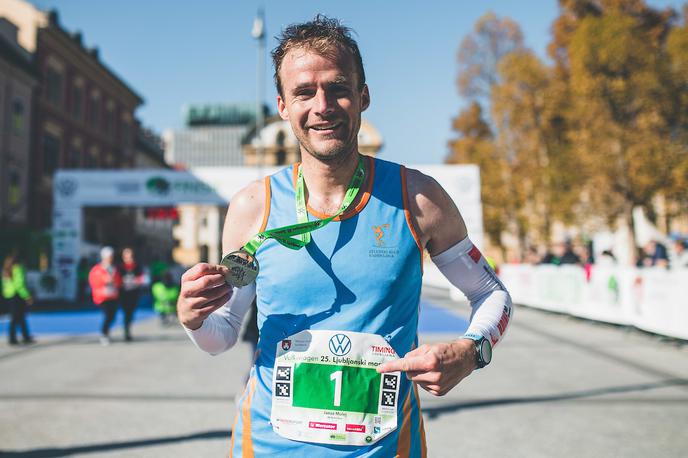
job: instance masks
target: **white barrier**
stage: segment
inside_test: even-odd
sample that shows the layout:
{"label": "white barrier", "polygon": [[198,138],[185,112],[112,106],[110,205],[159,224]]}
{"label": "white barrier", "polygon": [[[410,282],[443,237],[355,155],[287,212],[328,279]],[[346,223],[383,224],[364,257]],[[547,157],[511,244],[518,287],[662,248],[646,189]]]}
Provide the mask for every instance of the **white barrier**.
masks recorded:
{"label": "white barrier", "polygon": [[599,321],[633,326],[650,332],[688,340],[688,270],[669,271],[662,268],[639,269],[596,266],[592,268],[589,280],[582,268],[574,266],[503,265],[500,269],[500,277],[508,288],[514,303]]}

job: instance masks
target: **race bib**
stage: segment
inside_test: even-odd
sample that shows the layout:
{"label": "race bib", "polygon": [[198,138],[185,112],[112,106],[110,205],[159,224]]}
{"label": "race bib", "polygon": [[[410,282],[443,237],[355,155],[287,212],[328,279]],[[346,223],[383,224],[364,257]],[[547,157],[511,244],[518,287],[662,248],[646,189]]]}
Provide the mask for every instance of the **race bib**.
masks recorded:
{"label": "race bib", "polygon": [[397,354],[385,339],[378,335],[344,331],[305,330],[283,340],[277,346],[275,367],[273,371],[271,423],[274,431],[282,437],[299,441],[341,445],[368,445],[376,442],[397,428],[397,405],[399,398],[400,372],[377,374],[376,367],[385,362],[397,359]]}

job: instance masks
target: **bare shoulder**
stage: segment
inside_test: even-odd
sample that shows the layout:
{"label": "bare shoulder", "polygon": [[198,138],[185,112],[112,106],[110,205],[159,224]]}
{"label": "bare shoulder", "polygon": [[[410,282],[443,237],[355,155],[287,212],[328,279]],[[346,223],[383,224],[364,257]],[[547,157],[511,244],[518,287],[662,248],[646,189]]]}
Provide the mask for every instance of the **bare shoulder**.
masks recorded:
{"label": "bare shoulder", "polygon": [[433,178],[415,169],[407,169],[407,191],[409,198],[409,205],[413,223],[419,234],[420,241],[432,256],[438,254],[465,238],[467,234],[465,223],[455,203],[440,184]]}
{"label": "bare shoulder", "polygon": [[260,230],[265,212],[266,187],[264,178],[252,182],[233,196],[230,201],[224,224],[222,240],[223,254],[239,249],[243,245]]}

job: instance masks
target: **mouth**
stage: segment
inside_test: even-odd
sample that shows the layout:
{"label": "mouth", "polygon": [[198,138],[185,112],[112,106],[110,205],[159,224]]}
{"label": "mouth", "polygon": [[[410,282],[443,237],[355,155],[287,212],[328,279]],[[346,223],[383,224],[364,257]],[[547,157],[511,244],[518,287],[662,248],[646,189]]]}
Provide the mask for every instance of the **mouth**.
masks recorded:
{"label": "mouth", "polygon": [[309,125],[308,128],[322,134],[332,133],[341,126],[343,125],[343,121],[332,121],[334,122],[321,123]]}

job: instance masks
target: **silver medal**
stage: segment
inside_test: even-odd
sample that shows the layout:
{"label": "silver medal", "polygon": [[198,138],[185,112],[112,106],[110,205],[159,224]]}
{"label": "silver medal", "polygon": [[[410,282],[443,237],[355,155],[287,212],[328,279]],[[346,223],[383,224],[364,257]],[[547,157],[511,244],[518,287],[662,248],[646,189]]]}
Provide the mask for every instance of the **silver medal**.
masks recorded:
{"label": "silver medal", "polygon": [[256,258],[242,250],[240,250],[228,254],[223,257],[221,261],[222,265],[226,266],[229,270],[225,277],[226,282],[230,285],[236,287],[242,287],[250,284],[255,281],[259,271],[259,266]]}

